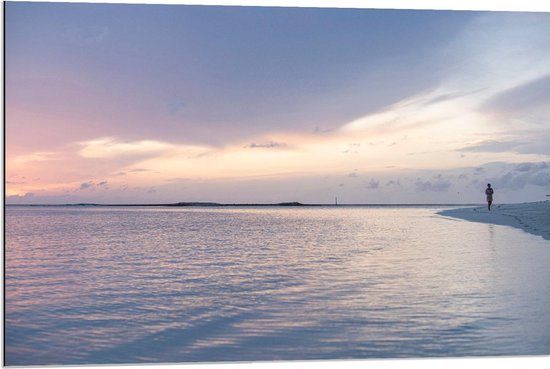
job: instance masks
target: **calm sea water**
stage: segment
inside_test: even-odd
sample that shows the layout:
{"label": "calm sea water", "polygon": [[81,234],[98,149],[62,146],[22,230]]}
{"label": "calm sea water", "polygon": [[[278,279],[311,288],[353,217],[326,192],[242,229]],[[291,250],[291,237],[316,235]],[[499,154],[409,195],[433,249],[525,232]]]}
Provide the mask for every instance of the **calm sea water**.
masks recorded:
{"label": "calm sea water", "polygon": [[453,220],[436,215],[437,207],[175,208],[6,207],[6,363],[10,365],[275,360],[296,359],[379,358],[498,355],[550,355],[550,242],[509,227]]}

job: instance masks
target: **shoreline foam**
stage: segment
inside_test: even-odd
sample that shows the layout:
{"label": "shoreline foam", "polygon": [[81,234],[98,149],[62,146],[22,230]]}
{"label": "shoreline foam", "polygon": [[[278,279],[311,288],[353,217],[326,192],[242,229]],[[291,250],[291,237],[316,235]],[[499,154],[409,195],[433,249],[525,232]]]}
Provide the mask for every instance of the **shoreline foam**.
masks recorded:
{"label": "shoreline foam", "polygon": [[437,213],[439,215],[476,222],[487,223],[510,226],[521,229],[529,233],[540,236],[547,240],[550,240],[550,200],[529,203],[511,204],[503,204],[493,205],[490,212],[486,207],[473,207],[443,210]]}

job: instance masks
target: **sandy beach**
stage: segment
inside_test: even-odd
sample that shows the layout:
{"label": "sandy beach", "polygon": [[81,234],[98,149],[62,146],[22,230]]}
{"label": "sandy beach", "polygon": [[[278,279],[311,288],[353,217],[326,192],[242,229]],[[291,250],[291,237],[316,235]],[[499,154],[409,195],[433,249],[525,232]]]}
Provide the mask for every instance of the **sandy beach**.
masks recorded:
{"label": "sandy beach", "polygon": [[487,207],[475,207],[444,210],[438,213],[440,215],[477,222],[505,225],[519,228],[529,233],[541,236],[546,240],[550,240],[550,200],[538,202],[513,204],[505,204],[493,205],[491,211],[487,211]]}

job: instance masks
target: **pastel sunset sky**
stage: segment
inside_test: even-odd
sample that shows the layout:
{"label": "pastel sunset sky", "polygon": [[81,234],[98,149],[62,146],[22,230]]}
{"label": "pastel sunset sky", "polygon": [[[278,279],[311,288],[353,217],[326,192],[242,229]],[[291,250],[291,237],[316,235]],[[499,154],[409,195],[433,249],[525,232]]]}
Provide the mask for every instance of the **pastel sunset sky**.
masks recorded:
{"label": "pastel sunset sky", "polygon": [[7,2],[6,7],[6,203],[157,203],[187,201],[332,203],[337,195],[340,203],[483,203],[486,183],[495,187],[495,202],[540,201],[550,194],[550,13],[248,7],[169,5],[137,5]]}

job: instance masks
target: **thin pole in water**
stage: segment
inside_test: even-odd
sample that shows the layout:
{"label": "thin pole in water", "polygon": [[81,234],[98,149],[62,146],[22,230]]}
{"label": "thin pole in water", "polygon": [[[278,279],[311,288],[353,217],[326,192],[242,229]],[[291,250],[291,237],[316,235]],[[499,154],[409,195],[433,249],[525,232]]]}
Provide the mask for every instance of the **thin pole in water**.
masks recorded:
{"label": "thin pole in water", "polygon": [[335,198],[335,206],[337,206],[338,205],[337,198],[336,196]]}

